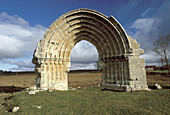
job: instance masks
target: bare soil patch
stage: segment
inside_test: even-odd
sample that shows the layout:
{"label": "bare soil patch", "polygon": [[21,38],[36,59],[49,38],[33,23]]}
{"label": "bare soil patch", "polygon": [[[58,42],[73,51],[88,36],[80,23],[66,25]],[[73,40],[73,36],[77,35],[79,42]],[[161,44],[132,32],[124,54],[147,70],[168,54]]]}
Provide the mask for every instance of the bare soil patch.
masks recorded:
{"label": "bare soil patch", "polygon": [[24,87],[20,87],[10,86],[0,86],[0,93],[12,93],[21,91],[25,89]]}
{"label": "bare soil patch", "polygon": [[166,89],[170,89],[170,77],[164,76],[162,76],[158,74],[154,75],[147,75],[147,83],[149,86],[149,88],[153,88],[156,83],[160,85],[161,85],[162,88]]}

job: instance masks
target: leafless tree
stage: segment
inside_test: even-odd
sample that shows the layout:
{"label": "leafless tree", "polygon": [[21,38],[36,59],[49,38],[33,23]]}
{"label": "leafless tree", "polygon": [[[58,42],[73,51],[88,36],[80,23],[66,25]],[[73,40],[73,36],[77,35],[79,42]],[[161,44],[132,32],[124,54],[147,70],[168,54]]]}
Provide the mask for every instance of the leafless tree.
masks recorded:
{"label": "leafless tree", "polygon": [[169,55],[170,51],[170,35],[166,35],[164,36],[160,36],[154,43],[154,48],[152,50],[156,53],[161,57],[161,62],[163,67],[163,60],[165,60],[168,70],[168,73],[170,73],[169,61],[168,60]]}

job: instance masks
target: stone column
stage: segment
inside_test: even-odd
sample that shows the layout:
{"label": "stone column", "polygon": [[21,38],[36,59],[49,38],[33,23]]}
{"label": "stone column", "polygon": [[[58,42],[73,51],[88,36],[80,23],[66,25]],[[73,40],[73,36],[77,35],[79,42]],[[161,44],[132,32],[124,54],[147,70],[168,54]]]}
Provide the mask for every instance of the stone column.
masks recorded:
{"label": "stone column", "polygon": [[110,71],[111,79],[111,83],[114,83],[114,64],[112,59],[111,58],[110,65]]}
{"label": "stone column", "polygon": [[140,59],[139,55],[130,55],[128,56],[129,72],[129,87],[130,87],[129,89],[133,91],[138,90],[148,90],[148,87],[146,82],[146,78],[145,65],[144,59]]}
{"label": "stone column", "polygon": [[110,62],[109,58],[106,58],[107,62],[106,60],[107,72],[107,83],[110,83],[110,77],[111,79],[110,70]]}

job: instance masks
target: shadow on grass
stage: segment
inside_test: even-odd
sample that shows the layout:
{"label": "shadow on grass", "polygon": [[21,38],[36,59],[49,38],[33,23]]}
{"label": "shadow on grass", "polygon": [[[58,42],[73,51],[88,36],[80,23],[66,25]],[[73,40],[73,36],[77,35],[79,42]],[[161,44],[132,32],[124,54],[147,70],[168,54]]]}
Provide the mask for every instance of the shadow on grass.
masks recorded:
{"label": "shadow on grass", "polygon": [[21,87],[9,86],[0,86],[0,93],[13,93],[21,91],[25,89],[26,88]]}
{"label": "shadow on grass", "polygon": [[[161,85],[161,88],[164,89],[170,89],[170,85]],[[154,85],[148,85],[148,88],[151,89],[156,89],[158,88]]]}

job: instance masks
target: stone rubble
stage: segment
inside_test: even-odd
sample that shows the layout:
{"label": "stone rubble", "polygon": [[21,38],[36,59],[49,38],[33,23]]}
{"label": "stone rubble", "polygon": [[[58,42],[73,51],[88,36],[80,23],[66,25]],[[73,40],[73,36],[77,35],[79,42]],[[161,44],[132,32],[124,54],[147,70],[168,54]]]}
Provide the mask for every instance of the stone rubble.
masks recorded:
{"label": "stone rubble", "polygon": [[160,85],[156,83],[154,86],[158,89],[161,89],[161,86]]}
{"label": "stone rubble", "polygon": [[19,109],[19,107],[14,107],[12,110],[13,113],[18,111]]}

